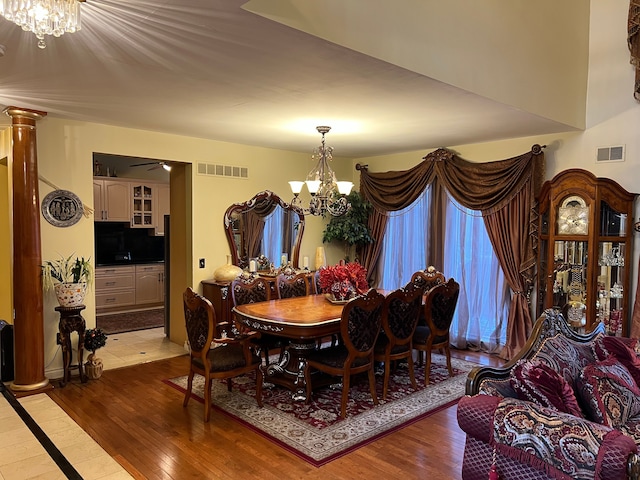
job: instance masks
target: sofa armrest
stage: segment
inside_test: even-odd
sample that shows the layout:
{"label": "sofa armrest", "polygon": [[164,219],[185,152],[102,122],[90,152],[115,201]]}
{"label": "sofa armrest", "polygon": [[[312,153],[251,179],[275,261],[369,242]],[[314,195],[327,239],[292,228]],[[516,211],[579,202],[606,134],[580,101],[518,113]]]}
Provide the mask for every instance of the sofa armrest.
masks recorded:
{"label": "sofa armrest", "polygon": [[466,434],[486,443],[489,444],[493,433],[493,419],[496,408],[500,402],[501,398],[489,395],[463,396],[458,403],[457,412],[457,418],[459,426]]}
{"label": "sofa armrest", "polygon": [[552,478],[599,479],[615,479],[626,478],[627,470],[627,462],[630,455],[637,453],[637,447],[632,439],[615,429],[529,402],[512,398],[505,398],[499,402],[495,410],[490,442],[498,452],[507,457],[512,458],[544,471]]}

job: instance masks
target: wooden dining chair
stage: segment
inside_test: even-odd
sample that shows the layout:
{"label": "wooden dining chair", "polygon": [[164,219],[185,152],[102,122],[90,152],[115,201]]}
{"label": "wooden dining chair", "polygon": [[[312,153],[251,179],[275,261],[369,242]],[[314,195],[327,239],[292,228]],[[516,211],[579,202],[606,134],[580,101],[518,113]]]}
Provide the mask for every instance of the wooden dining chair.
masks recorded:
{"label": "wooden dining chair", "polygon": [[320,270],[322,269],[319,269],[314,272],[313,277],[313,290],[315,294],[321,294],[323,293],[320,285]]}
{"label": "wooden dining chair", "polygon": [[[419,288],[421,288],[423,293],[423,304],[426,299],[426,293],[435,286],[446,282],[446,278],[443,273],[439,271],[433,266],[429,266],[424,270],[416,271],[412,276],[410,282]],[[426,320],[424,316],[424,311],[421,311],[419,318],[418,325],[422,326],[426,325]]]}
{"label": "wooden dining chair", "polygon": [[310,287],[309,282],[305,273],[300,273],[292,275],[280,274],[276,277],[276,288],[279,298],[283,299],[286,298],[305,296],[310,294]]}
{"label": "wooden dining chair", "polygon": [[446,279],[443,273],[439,271],[433,266],[428,266],[425,270],[421,270],[417,271],[412,275],[411,279],[411,283],[418,287],[422,289],[424,293],[430,289],[435,286],[446,282]]}
{"label": "wooden dining chair", "polygon": [[211,388],[213,379],[226,379],[228,392],[232,390],[232,378],[254,371],[256,375],[256,401],[262,408],[262,395],[263,375],[260,368],[261,360],[251,347],[250,340],[259,334],[255,332],[240,334],[234,337],[227,336],[228,328],[227,322],[217,322],[213,306],[207,299],[194,292],[191,288],[187,288],[183,295],[185,323],[190,349],[190,368],[183,406],[186,407],[191,396],[193,379],[195,374],[201,375],[205,378],[204,393],[204,421],[208,422],[210,418],[211,404]]}
{"label": "wooden dining chair", "polygon": [[[271,301],[271,287],[269,283],[265,278],[257,276],[250,276],[246,277],[241,275],[231,282],[231,293],[234,306],[267,301]],[[287,343],[286,339],[265,333],[260,333],[260,336],[252,339],[252,343],[256,345],[264,358],[266,367],[269,365],[269,350],[280,348],[280,359],[282,359],[283,349]]]}
{"label": "wooden dining chair", "polygon": [[331,376],[342,377],[342,389],[340,417],[345,418],[351,375],[367,372],[369,380],[371,394],[374,404],[378,404],[375,381],[374,370],[373,350],[381,327],[381,310],[385,297],[372,288],[363,296],[357,297],[346,304],[342,310],[340,327],[341,331],[342,342],[335,346],[309,352],[304,371],[306,386],[306,403],[310,401],[312,393],[312,371],[323,372]]}
{"label": "wooden dining chair", "polygon": [[392,364],[399,360],[406,359],[408,364],[409,376],[413,388],[417,389],[414,371],[412,339],[415,332],[422,307],[422,290],[412,283],[388,294],[385,299],[382,309],[382,331],[377,340],[374,351],[374,360],[378,362],[384,362],[383,400],[386,400]]}
{"label": "wooden dining chair", "polygon": [[440,349],[445,351],[449,376],[453,375],[451,360],[449,339],[450,339],[449,331],[457,304],[460,286],[452,277],[445,283],[437,285],[427,292],[423,308],[426,321],[426,325],[417,327],[412,340],[413,348],[419,351],[419,365],[422,365],[423,352],[426,352],[425,381],[425,386],[429,384],[430,379],[431,353],[433,349]]}

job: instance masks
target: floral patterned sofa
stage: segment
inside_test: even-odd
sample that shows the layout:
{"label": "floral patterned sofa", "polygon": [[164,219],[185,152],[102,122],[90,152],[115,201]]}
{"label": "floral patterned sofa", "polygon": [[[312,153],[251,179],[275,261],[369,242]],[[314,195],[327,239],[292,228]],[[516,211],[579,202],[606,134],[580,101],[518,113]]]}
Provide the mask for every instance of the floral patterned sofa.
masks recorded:
{"label": "floral patterned sofa", "polygon": [[602,325],[587,335],[579,335],[568,326],[560,312],[548,309],[536,322],[531,337],[520,353],[503,367],[475,367],[468,376],[465,396],[458,403],[458,424],[467,435],[461,476],[465,480],[508,479],[640,479],[640,457],[637,450],[640,439],[640,360],[636,355],[636,340],[605,336]]}

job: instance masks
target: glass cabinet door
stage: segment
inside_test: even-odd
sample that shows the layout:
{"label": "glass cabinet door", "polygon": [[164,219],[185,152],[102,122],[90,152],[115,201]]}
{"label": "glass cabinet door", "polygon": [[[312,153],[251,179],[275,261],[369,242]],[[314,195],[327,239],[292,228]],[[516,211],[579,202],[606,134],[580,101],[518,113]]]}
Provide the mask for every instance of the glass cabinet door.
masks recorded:
{"label": "glass cabinet door", "polygon": [[627,300],[624,288],[626,274],[625,270],[626,244],[620,237],[626,237],[628,227],[627,223],[628,219],[626,214],[615,210],[605,201],[601,201],[601,216],[598,249],[597,298],[596,297],[597,320],[603,322],[607,333],[611,335],[622,335],[623,329],[624,305]]}
{"label": "glass cabinet door", "polygon": [[554,244],[554,269],[553,292],[553,305],[561,310],[571,326],[577,329],[581,329],[586,325],[587,313],[587,263],[588,241],[556,240]]}

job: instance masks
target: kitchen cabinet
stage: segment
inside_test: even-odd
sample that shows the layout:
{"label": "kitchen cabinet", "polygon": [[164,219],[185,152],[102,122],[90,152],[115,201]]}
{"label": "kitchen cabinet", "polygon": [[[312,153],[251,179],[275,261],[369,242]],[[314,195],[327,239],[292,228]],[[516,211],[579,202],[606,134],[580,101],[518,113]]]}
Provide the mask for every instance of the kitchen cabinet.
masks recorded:
{"label": "kitchen cabinet", "polygon": [[136,301],[135,292],[135,266],[116,266],[112,267],[96,267],[95,272],[95,281],[96,309],[97,313],[103,313],[128,310],[135,306]]}
{"label": "kitchen cabinet", "polygon": [[101,267],[96,267],[95,274],[96,314],[117,313],[153,307],[162,306],[164,301],[164,264],[160,263],[148,264]]}
{"label": "kitchen cabinet", "polygon": [[154,191],[155,197],[154,219],[155,231],[155,235],[165,235],[164,226],[164,216],[170,214],[170,188],[169,184],[157,184]]}
{"label": "kitchen cabinet", "polygon": [[154,203],[153,201],[155,189],[155,185],[148,183],[137,183],[135,182],[131,184],[131,228],[154,228]]}
{"label": "kitchen cabinet", "polygon": [[627,191],[614,181],[606,178],[597,178],[589,172],[581,169],[571,169],[560,173],[542,186],[540,197],[538,268],[538,315],[543,309],[553,307],[561,310],[570,325],[580,331],[591,331],[599,322],[603,323],[608,334],[627,336],[629,327],[630,309],[630,276],[632,255],[633,205],[636,195]]}
{"label": "kitchen cabinet", "polygon": [[164,264],[145,264],[145,265],[135,265],[135,283],[136,305],[162,304],[164,300]]}
{"label": "kitchen cabinet", "polygon": [[131,202],[130,197],[130,183],[123,180],[104,179],[99,177],[94,177],[93,181],[94,203],[94,221],[130,222],[130,206]]}

